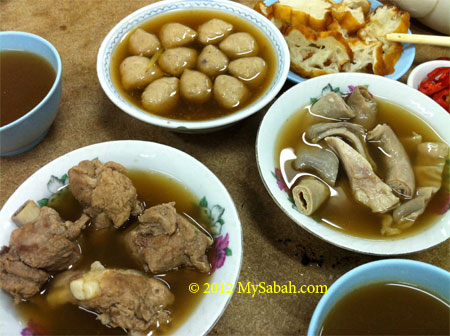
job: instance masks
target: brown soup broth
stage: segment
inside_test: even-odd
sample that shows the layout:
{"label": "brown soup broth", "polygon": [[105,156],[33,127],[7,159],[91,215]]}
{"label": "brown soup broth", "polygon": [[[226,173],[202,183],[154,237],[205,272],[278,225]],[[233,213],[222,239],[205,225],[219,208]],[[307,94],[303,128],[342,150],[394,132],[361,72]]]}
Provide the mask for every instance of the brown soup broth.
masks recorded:
{"label": "brown soup broth", "polygon": [[36,54],[30,52],[19,50],[5,50],[0,52],[0,86],[1,90],[0,105],[0,127],[4,126],[20,118],[30,111],[41,102],[48,93],[53,85],[56,77],[56,72],[50,63],[44,58]]}
{"label": "brown soup broth", "polygon": [[[398,239],[422,231],[441,217],[436,210],[442,200],[439,192],[432,198],[424,213],[416,220],[415,224],[398,235],[391,237],[381,236],[381,216],[373,213],[369,208],[355,201],[353,197],[348,179],[342,166],[340,166],[335,188],[337,195],[332,196],[311,216],[316,220],[331,228],[356,236],[371,239]],[[405,147],[413,164],[415,156],[414,150],[411,146],[407,146],[404,139],[415,132],[422,135],[423,142],[431,141],[436,142],[443,142],[436,132],[423,120],[397,105],[377,97],[378,109],[377,123],[387,123],[394,131]],[[296,151],[309,146],[304,140],[306,130],[312,125],[316,123],[329,121],[312,115],[309,111],[309,105],[300,110],[286,121],[277,139],[275,154],[275,165],[280,169],[280,152],[286,148],[292,148]],[[369,152],[376,162],[378,153],[369,145]],[[378,163],[381,178],[385,174]],[[284,167],[293,171],[288,161]],[[324,139],[319,144],[324,145]]]}
{"label": "brown soup broth", "polygon": [[408,284],[383,282],[368,285],[354,290],[336,302],[325,318],[318,335],[448,335],[450,326],[450,303],[424,290]]}
{"label": "brown soup broth", "polygon": [[[96,319],[94,314],[69,303],[54,307],[47,303],[47,297],[51,289],[51,281],[42,293],[33,297],[29,301],[20,303],[17,307],[21,317],[44,334],[55,335],[109,335],[126,334],[124,329],[104,326]],[[133,218],[124,224],[125,228],[117,229],[113,227],[101,230],[96,230],[91,227],[86,228],[78,239],[82,254],[81,260],[70,269],[74,270],[88,270],[92,262],[99,260],[106,268],[135,269],[144,272],[143,267],[127,251],[123,238],[125,233],[137,226],[137,220]],[[187,214],[199,223],[204,223],[204,215],[198,205],[199,201],[193,194],[177,181],[164,175],[158,173],[139,171],[129,171],[128,174],[137,190],[138,198],[145,203],[146,208],[166,202],[175,201],[178,212]],[[210,275],[201,273],[195,270],[182,269],[177,271],[171,271],[157,276],[168,284],[175,297],[175,302],[169,309],[172,313],[172,320],[170,324],[159,327],[152,335],[173,333],[189,317],[201,300],[202,294],[191,294],[188,289],[190,282],[203,283],[208,282]],[[82,214],[82,208],[72,195],[67,187],[50,201],[49,205],[58,211],[64,220],[76,220]]]}
{"label": "brown soup broth", "polygon": [[[158,35],[160,29],[165,23],[174,22],[181,23],[195,30],[202,24],[213,18],[221,19],[230,23],[234,26],[234,31],[243,32],[247,32],[253,36],[257,42],[259,47],[259,56],[266,61],[267,73],[263,83],[258,87],[253,89],[248,87],[251,93],[251,97],[248,101],[234,109],[226,109],[217,104],[213,96],[208,102],[201,104],[197,104],[185,101],[180,98],[179,104],[171,111],[164,113],[164,117],[177,120],[195,121],[216,119],[235,112],[250,105],[261,97],[269,88],[274,78],[277,66],[275,53],[270,41],[261,31],[239,17],[216,11],[199,9],[201,10],[189,10],[177,11],[161,15],[146,22],[137,27]],[[124,90],[121,84],[120,73],[119,68],[121,63],[126,57],[131,56],[128,50],[128,44],[129,38],[135,29],[127,34],[117,46],[112,57],[111,66],[111,75],[114,83],[121,95],[138,108],[146,110],[141,103],[141,94],[144,90]],[[198,55],[204,47],[198,43],[188,46],[197,50]]]}

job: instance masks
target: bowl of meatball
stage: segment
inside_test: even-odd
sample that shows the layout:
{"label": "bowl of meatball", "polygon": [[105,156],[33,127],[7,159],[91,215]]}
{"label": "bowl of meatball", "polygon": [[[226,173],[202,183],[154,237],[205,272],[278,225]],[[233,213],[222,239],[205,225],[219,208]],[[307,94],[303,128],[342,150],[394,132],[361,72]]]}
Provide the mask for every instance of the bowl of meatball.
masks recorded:
{"label": "bowl of meatball", "polygon": [[231,299],[240,272],[242,257],[242,232],[238,213],[229,193],[217,177],[201,163],[189,155],[174,148],[155,143],[129,140],[99,143],[70,152],[45,165],[26,180],[7,201],[0,212],[0,334],[29,335],[85,335],[134,334],[206,335],[219,319]]}
{"label": "bowl of meatball", "polygon": [[100,83],[107,96],[118,108],[132,116],[147,123],[186,133],[204,133],[218,130],[231,125],[259,111],[269,103],[282,88],[289,70],[289,52],[284,38],[272,23],[254,10],[241,4],[227,1],[189,1],[171,0],[158,2],[142,8],[123,19],[106,36],[99,50],[97,58],[97,72]]}

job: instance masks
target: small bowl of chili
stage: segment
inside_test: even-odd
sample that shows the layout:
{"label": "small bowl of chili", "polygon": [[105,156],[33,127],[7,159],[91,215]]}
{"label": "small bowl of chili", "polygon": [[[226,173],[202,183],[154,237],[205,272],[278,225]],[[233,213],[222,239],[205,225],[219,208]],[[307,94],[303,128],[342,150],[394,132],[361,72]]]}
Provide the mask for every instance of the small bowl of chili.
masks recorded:
{"label": "small bowl of chili", "polygon": [[450,113],[449,100],[450,76],[450,60],[436,60],[423,63],[417,66],[410,74],[407,81],[408,85],[420,91],[431,98],[443,108]]}

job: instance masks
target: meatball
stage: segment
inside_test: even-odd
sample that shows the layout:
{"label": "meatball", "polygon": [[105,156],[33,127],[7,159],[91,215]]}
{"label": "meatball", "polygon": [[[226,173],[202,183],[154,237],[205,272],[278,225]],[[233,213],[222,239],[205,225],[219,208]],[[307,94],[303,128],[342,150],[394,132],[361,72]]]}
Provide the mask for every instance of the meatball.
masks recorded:
{"label": "meatball", "polygon": [[147,32],[142,29],[138,28],[130,37],[128,47],[130,53],[134,55],[148,56],[152,56],[157,51],[161,48],[160,42],[156,35]]}
{"label": "meatball", "polygon": [[216,78],[214,85],[214,96],[217,102],[222,106],[228,109],[234,108],[242,104],[247,100],[249,96],[249,92],[246,86],[239,80],[231,76],[225,75],[221,75]]}
{"label": "meatball", "polygon": [[178,23],[167,23],[160,29],[159,36],[163,47],[167,49],[177,47],[184,46],[192,42],[196,39],[197,35],[196,31],[182,24]]}
{"label": "meatball", "polygon": [[201,25],[198,29],[198,38],[201,43],[205,45],[208,44],[216,44],[220,42],[229,35],[230,35],[233,29],[232,23],[231,24],[219,19],[212,19],[207,22]]}
{"label": "meatball", "polygon": [[224,40],[219,44],[219,48],[229,57],[233,59],[236,58],[250,56],[256,56],[259,50],[258,45],[256,41],[250,34],[243,32],[239,32],[230,35]]}
{"label": "meatball", "polygon": [[159,67],[155,64],[149,68],[150,59],[146,57],[142,56],[130,56],[123,60],[120,66],[121,81],[123,86],[125,90],[144,88],[153,81],[163,76],[163,73]]}
{"label": "meatball", "polygon": [[192,70],[185,70],[180,80],[180,92],[182,97],[189,101],[197,103],[203,103],[210,99],[212,92],[212,83],[209,77],[201,72]]}
{"label": "meatball", "polygon": [[207,45],[202,51],[199,56],[197,63],[197,67],[200,71],[209,76],[213,77],[223,73],[227,70],[228,64],[228,58],[216,47],[212,45]]}
{"label": "meatball", "polygon": [[174,77],[165,77],[156,80],[149,85],[147,87],[142,94],[141,100],[143,106],[147,109],[152,112],[159,113],[163,113],[169,111],[174,108],[177,104],[179,99],[179,79]]}
{"label": "meatball", "polygon": [[258,57],[246,57],[231,61],[229,64],[229,72],[234,76],[242,81],[251,87],[256,87],[260,85],[264,79],[267,71],[266,66],[266,62],[262,58]]}
{"label": "meatball", "polygon": [[197,58],[197,51],[194,49],[182,47],[168,49],[163,52],[159,58],[158,62],[162,70],[167,73],[173,76],[180,76],[185,69],[192,69],[195,65]]}

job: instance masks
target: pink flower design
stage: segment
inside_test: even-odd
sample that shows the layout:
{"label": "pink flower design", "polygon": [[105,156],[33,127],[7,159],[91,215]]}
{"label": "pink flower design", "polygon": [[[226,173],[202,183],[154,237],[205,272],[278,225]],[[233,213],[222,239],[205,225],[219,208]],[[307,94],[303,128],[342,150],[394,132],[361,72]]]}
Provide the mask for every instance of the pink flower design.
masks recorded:
{"label": "pink flower design", "polygon": [[285,192],[289,193],[289,189],[285,183],[284,182],[281,171],[279,168],[275,168],[275,172],[274,177],[276,178],[277,184],[280,190],[284,190]]}
{"label": "pink flower design", "polygon": [[226,237],[220,236],[216,237],[215,240],[213,249],[212,254],[212,272],[213,272],[217,269],[221,268],[224,264],[227,256],[231,255],[231,251],[228,247],[229,243],[229,237],[228,233],[224,236]]}
{"label": "pink flower design", "polygon": [[43,328],[38,324],[33,321],[34,320],[29,320],[27,324],[27,327],[22,330],[21,332],[21,336],[28,336],[45,335],[49,335],[49,333]]}

